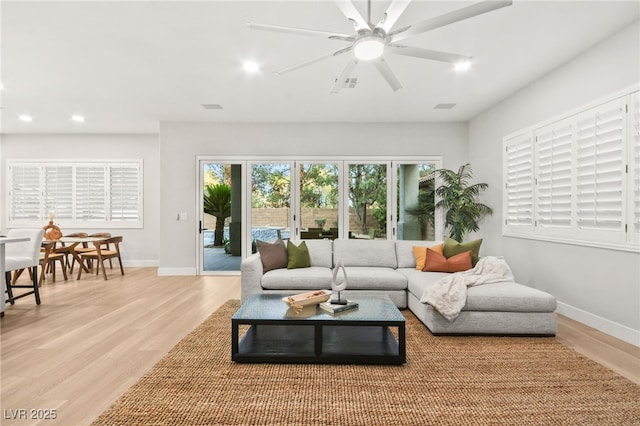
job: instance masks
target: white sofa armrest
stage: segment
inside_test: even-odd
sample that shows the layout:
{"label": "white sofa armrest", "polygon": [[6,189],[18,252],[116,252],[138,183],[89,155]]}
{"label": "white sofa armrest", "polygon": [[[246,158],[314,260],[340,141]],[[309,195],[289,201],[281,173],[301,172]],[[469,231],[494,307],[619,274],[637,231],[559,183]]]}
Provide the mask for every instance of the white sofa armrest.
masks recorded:
{"label": "white sofa armrest", "polygon": [[262,293],[261,281],[263,274],[263,265],[260,256],[256,253],[243,260],[241,263],[241,301],[243,302],[252,295]]}

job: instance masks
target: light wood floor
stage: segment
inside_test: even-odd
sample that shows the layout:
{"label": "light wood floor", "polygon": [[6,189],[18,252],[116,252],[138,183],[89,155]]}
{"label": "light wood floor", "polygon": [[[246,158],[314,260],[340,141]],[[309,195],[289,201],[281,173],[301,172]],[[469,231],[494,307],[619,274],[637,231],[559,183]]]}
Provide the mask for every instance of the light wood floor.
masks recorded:
{"label": "light wood floor", "polygon": [[[78,281],[47,281],[41,289],[42,305],[36,306],[32,297],[25,298],[8,307],[1,321],[1,368],[0,423],[4,425],[87,425],[142,376],[185,335],[197,326],[228,299],[240,299],[240,280],[238,276],[158,277],[156,268],[127,268],[125,277],[113,272],[107,282],[100,277],[87,276]],[[615,339],[560,316],[557,340],[640,384],[640,349]],[[55,410],[56,420],[39,420],[30,419],[32,409]],[[26,410],[27,419],[11,419],[21,413]]]}

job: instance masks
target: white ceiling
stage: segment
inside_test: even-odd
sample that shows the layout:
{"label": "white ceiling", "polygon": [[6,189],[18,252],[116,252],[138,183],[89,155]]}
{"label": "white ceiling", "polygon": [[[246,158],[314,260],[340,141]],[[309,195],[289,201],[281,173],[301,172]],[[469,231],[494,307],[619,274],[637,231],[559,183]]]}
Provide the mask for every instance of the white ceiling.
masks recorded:
{"label": "white ceiling", "polygon": [[[370,64],[360,62],[352,76],[360,80],[356,88],[329,94],[333,81],[348,60],[347,55],[333,57],[282,76],[274,75],[275,71],[347,45],[341,41],[247,29],[246,21],[351,33],[352,27],[332,1],[219,1],[55,2],[2,1],[1,8],[2,133],[156,133],[160,121],[252,122],[333,121],[341,122],[466,121],[474,116],[640,18],[640,1],[517,1],[513,5],[404,40],[408,45],[474,56],[474,67],[465,74],[454,73],[450,64],[387,54],[386,59],[404,87],[394,93]],[[475,3],[472,1],[412,1],[394,28],[417,22]],[[241,70],[241,63],[249,58],[261,64],[261,73],[249,76]],[[377,22],[390,1],[373,1],[371,20]],[[456,103],[450,111],[433,109],[438,103]],[[86,123],[72,123],[70,114],[86,115]],[[200,104],[221,104],[223,110],[205,110]],[[19,114],[33,115],[33,123],[19,122]],[[357,7],[365,17],[366,1],[355,1]]]}

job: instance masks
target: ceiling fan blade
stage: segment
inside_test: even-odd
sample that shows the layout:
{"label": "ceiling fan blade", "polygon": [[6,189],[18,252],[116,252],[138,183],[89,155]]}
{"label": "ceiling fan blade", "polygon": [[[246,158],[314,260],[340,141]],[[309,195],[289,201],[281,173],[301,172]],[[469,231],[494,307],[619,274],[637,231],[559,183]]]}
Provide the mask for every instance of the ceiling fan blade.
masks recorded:
{"label": "ceiling fan blade", "polygon": [[353,4],[351,0],[334,0],[337,6],[345,16],[348,19],[353,22],[356,31],[367,30],[371,30],[369,23],[365,20]]}
{"label": "ceiling fan blade", "polygon": [[251,22],[247,22],[247,26],[251,29],[279,32],[291,34],[314,36],[318,36],[330,39],[335,39],[347,41],[353,41],[356,39],[351,35],[318,30],[274,25],[266,24],[262,24]]}
{"label": "ceiling fan blade", "polygon": [[484,1],[467,7],[450,12],[440,16],[423,21],[419,23],[402,28],[391,32],[391,43],[393,43],[421,33],[469,18],[498,9],[504,7],[512,5],[512,1]]}
{"label": "ceiling fan blade", "polygon": [[282,75],[287,73],[312,64],[333,56],[337,56],[344,53],[348,52],[352,50],[352,46],[348,46],[348,47],[340,49],[311,59],[297,64],[275,72],[278,75]]}
{"label": "ceiling fan blade", "polygon": [[409,4],[411,0],[393,0],[385,12],[384,16],[381,20],[375,27],[381,29],[387,34],[393,26]]}
{"label": "ceiling fan blade", "polygon": [[338,77],[336,77],[335,81],[330,93],[339,93],[340,89],[344,87],[345,81],[348,79],[358,62],[357,58],[353,57],[345,66],[342,71]]}
{"label": "ceiling fan blade", "polygon": [[394,92],[402,88],[402,86],[399,81],[386,62],[382,56],[376,60],[372,61],[374,65],[392,89]]}
{"label": "ceiling fan blade", "polygon": [[432,50],[402,45],[388,45],[387,48],[390,53],[400,55],[420,58],[437,61],[452,63],[456,63],[464,61],[470,61],[472,57],[452,53]]}

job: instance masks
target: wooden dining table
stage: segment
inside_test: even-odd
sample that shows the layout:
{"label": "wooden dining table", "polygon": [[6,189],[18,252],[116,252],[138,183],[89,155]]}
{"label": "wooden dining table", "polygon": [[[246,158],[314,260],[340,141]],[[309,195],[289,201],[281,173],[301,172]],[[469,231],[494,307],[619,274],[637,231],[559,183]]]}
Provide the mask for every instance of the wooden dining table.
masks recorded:
{"label": "wooden dining table", "polygon": [[[64,244],[65,247],[79,265],[82,271],[89,273],[90,270],[81,260],[80,254],[75,249],[78,245],[93,244],[97,252],[100,253],[103,242],[115,237],[64,237],[64,236],[54,240],[43,240],[42,245],[44,249],[44,265],[47,265],[49,256],[54,249],[57,243]],[[78,274],[78,280],[81,276],[81,270]]]}

